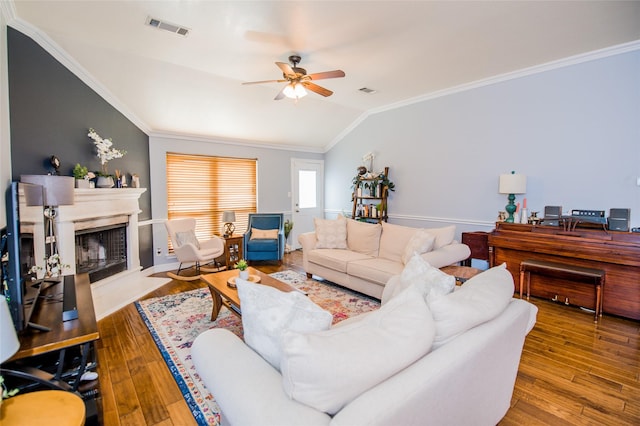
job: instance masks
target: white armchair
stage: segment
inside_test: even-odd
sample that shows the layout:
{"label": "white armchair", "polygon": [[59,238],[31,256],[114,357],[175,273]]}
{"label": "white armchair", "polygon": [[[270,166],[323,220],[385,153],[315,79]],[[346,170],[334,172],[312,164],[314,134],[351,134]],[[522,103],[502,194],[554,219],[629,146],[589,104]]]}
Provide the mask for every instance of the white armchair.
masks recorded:
{"label": "white armchair", "polygon": [[[220,237],[214,236],[207,240],[199,241],[195,235],[196,221],[192,218],[185,218],[183,219],[174,219],[165,221],[165,226],[172,242],[175,254],[180,264],[177,273],[168,272],[167,275],[175,279],[189,281],[199,279],[201,271],[208,272],[217,272],[222,268],[216,259],[224,254],[224,242]],[[184,263],[189,264],[188,268],[195,267],[196,275],[180,275]],[[213,263],[213,268],[210,268],[205,265]]]}

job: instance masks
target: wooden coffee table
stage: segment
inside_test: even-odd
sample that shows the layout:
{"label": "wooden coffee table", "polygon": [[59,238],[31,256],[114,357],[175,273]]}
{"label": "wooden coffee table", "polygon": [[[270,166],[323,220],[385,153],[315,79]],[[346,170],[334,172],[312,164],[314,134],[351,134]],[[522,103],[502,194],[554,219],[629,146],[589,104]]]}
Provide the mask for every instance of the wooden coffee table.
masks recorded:
{"label": "wooden coffee table", "polygon": [[456,278],[456,284],[459,285],[483,271],[479,269],[471,267],[465,266],[450,265],[439,269],[447,274],[452,275]]}
{"label": "wooden coffee table", "polygon": [[[233,269],[215,273],[202,275],[201,279],[207,283],[213,299],[213,305],[211,318],[212,322],[216,319],[222,306],[226,306],[230,311],[241,316],[240,301],[237,290],[227,285],[230,278],[238,276],[238,270]],[[255,285],[268,285],[284,292],[299,291],[295,287],[271,277],[251,267],[248,269],[250,275],[259,276],[260,282]]]}

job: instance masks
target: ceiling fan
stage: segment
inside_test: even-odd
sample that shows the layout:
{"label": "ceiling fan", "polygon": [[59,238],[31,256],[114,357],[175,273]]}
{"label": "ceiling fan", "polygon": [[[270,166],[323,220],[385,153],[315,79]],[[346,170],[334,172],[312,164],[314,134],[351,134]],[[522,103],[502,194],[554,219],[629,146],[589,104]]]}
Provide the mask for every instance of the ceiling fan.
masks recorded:
{"label": "ceiling fan", "polygon": [[306,70],[297,66],[301,61],[301,57],[297,55],[292,55],[288,58],[291,64],[280,62],[274,62],[283,72],[283,79],[248,82],[244,82],[245,85],[252,84],[275,83],[288,82],[276,96],[274,99],[279,100],[288,97],[294,99],[299,99],[307,94],[306,89],[326,97],[331,96],[333,92],[312,82],[315,80],[344,77],[345,73],[341,70],[336,70],[310,74],[307,74]]}

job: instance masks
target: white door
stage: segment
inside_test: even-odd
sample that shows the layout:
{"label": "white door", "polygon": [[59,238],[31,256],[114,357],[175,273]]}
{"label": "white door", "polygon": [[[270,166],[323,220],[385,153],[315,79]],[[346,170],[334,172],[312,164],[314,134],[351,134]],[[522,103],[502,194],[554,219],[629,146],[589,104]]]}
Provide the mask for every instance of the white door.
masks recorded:
{"label": "white door", "polygon": [[309,232],[314,230],[314,217],[324,218],[323,193],[323,178],[324,160],[294,159],[292,160],[292,220],[294,225],[287,241],[293,250],[301,247],[298,241],[298,235],[302,233]]}

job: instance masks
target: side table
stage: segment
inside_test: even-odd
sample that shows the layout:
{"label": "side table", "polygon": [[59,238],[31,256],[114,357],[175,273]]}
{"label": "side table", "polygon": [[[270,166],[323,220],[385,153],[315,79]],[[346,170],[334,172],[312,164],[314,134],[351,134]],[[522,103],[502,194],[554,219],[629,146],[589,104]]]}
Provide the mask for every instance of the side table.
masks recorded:
{"label": "side table", "polygon": [[468,245],[471,251],[470,257],[461,263],[465,266],[471,266],[471,259],[477,259],[489,262],[489,250],[488,239],[489,233],[481,231],[475,231],[471,232],[462,232],[462,243]]}
{"label": "side table", "polygon": [[233,269],[234,265],[241,259],[243,258],[243,235],[236,235],[238,234],[226,237],[222,237],[225,242],[225,258],[226,262],[227,270]]}

